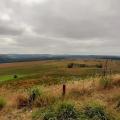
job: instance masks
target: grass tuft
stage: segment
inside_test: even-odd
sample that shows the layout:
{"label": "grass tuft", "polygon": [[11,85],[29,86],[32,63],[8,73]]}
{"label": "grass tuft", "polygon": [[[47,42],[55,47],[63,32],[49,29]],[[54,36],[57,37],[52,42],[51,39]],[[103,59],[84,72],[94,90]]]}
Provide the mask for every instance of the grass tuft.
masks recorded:
{"label": "grass tuft", "polygon": [[6,104],[6,100],[2,97],[0,95],[0,110],[3,109]]}

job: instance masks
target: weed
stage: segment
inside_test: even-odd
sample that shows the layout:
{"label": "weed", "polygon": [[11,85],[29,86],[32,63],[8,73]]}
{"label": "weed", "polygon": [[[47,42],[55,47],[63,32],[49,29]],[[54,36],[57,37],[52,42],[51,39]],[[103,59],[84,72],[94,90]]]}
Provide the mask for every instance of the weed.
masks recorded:
{"label": "weed", "polygon": [[0,95],[0,111],[6,104],[6,100],[2,97]]}

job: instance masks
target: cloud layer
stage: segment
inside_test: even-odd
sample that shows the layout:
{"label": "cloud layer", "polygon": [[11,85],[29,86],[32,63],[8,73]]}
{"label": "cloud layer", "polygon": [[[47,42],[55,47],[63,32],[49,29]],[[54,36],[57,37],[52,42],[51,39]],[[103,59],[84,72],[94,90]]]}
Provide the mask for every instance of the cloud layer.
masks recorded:
{"label": "cloud layer", "polygon": [[0,3],[0,53],[39,53],[62,54],[91,54],[114,55],[120,55],[120,13],[119,15],[120,7],[119,9],[120,1],[118,0],[1,0]]}

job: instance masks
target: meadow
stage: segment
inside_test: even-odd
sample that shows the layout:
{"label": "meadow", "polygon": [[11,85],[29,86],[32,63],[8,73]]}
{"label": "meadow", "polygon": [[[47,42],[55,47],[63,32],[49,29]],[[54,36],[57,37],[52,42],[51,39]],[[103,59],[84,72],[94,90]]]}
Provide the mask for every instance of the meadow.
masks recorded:
{"label": "meadow", "polygon": [[[120,61],[116,60],[111,60],[108,62],[107,69],[106,73],[110,71],[111,72],[107,76],[103,76],[103,70],[106,60],[90,60],[49,60],[43,61],[21,62],[0,64],[0,119],[5,120],[51,120],[49,119],[56,120],[66,120],[70,119],[77,120],[120,120],[120,104],[119,106],[120,100],[119,88],[120,84]],[[67,85],[66,86],[66,92],[63,97],[63,84]],[[76,64],[71,69],[67,66],[72,63]],[[68,116],[69,112],[74,114],[72,116]],[[102,65],[102,67],[96,67],[96,65]],[[82,67],[83,63],[87,66]]]}

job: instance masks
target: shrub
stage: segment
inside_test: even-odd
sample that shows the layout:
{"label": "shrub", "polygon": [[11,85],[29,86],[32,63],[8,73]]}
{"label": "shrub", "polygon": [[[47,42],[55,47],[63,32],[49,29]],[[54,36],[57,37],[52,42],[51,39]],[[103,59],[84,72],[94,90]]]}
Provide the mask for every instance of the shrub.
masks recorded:
{"label": "shrub", "polygon": [[73,68],[74,63],[70,63],[66,66],[69,68]]}
{"label": "shrub", "polygon": [[60,97],[56,97],[43,91],[43,88],[39,87],[41,88],[37,87],[35,87],[27,90],[28,92],[28,106],[31,107],[33,106],[38,107],[43,107],[53,104],[56,100],[57,99]]}
{"label": "shrub", "polygon": [[109,116],[106,112],[104,107],[97,103],[95,103],[93,104],[88,105],[84,108],[84,112],[83,113],[86,117],[86,118],[94,120],[110,120]]}
{"label": "shrub", "polygon": [[102,119],[100,120],[104,120],[104,116],[105,116],[103,109],[99,107],[89,107],[91,106],[85,108],[85,114],[87,117],[92,118],[96,117]]}
{"label": "shrub", "polygon": [[88,104],[81,108],[79,110],[75,108],[74,104],[67,102],[62,102],[62,103],[52,106],[51,106],[46,110],[44,109],[43,111],[41,110],[35,113],[33,117],[33,120],[40,120],[38,119],[45,120],[113,120],[115,119],[111,116],[109,116],[104,107],[97,103],[94,103]]}
{"label": "shrub", "polygon": [[13,76],[14,80],[15,79],[19,77],[16,75]]}
{"label": "shrub", "polygon": [[57,119],[60,120],[71,120],[69,119],[73,120],[76,120],[78,117],[78,113],[73,104],[71,104],[66,102],[61,104],[60,104],[57,111]]}
{"label": "shrub", "polygon": [[54,106],[49,107],[47,110],[36,112],[36,114],[32,114],[35,116],[33,116],[34,120],[38,119],[49,120],[77,120],[79,116],[78,117],[78,112],[72,103],[65,102],[54,104]]}
{"label": "shrub", "polygon": [[6,104],[6,102],[4,98],[0,96],[0,111]]}
{"label": "shrub", "polygon": [[27,90],[28,94],[26,95],[22,94],[18,96],[17,97],[16,102],[17,100],[17,108],[22,109],[20,108],[28,107],[32,107],[35,101],[38,97],[42,95],[42,90],[40,88],[34,87],[35,88],[31,88]]}
{"label": "shrub", "polygon": [[37,98],[43,94],[43,93],[42,89],[35,87],[36,88],[32,88],[27,91],[29,92],[28,103],[29,107],[31,107],[34,103]]}

